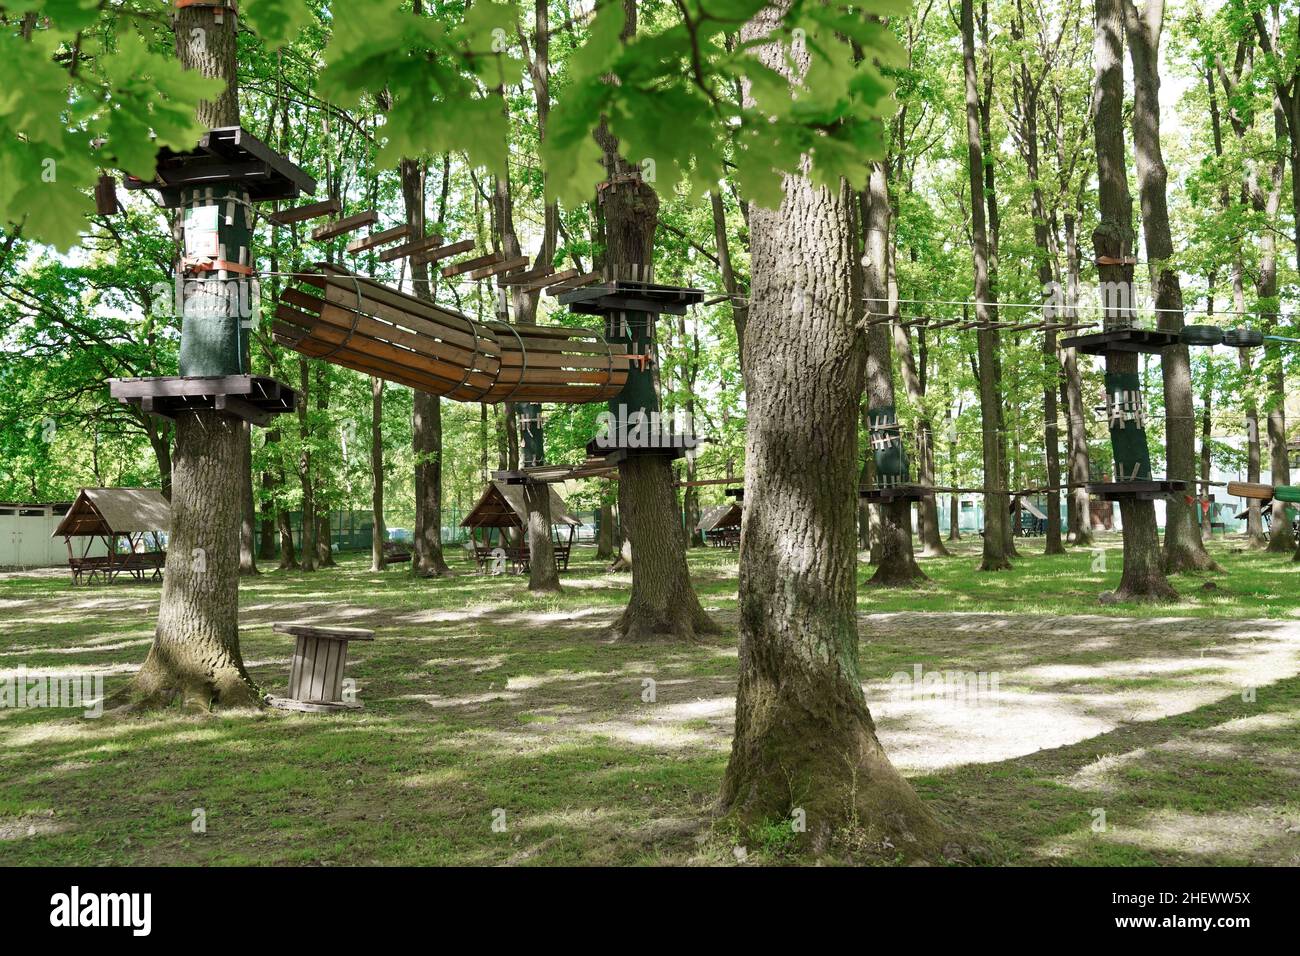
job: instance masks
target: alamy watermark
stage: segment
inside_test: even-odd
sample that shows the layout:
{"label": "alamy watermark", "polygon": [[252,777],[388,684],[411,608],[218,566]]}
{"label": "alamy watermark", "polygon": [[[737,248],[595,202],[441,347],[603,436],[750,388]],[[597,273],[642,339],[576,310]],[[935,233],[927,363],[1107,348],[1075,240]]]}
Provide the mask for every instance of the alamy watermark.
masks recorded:
{"label": "alamy watermark", "polygon": [[694,432],[690,414],[685,411],[660,412],[631,409],[625,405],[619,405],[616,410],[604,410],[597,418],[598,433],[595,442],[598,447],[606,449],[685,449],[689,455],[700,443]]}
{"label": "alamy watermark", "polygon": [[889,680],[892,699],[896,701],[911,700],[940,700],[972,706],[997,705],[1000,679],[999,672],[978,672],[954,670],[925,670],[922,664],[916,663],[910,673],[905,671],[896,672]]}
{"label": "alamy watermark", "polygon": [[86,674],[61,675],[30,672],[23,666],[14,671],[0,673],[0,709],[46,708],[81,709],[86,718],[97,718],[103,715],[104,691],[103,676]]}

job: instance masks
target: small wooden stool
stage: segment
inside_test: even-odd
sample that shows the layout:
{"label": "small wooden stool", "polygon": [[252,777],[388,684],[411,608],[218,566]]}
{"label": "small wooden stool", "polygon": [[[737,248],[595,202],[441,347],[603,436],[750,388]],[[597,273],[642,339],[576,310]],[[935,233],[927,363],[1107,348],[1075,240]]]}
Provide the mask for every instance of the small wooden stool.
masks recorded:
{"label": "small wooden stool", "polygon": [[268,702],[273,706],[282,709],[322,713],[363,708],[359,701],[344,701],[342,694],[343,680],[349,642],[355,640],[373,641],[375,632],[367,629],[323,626],[297,623],[273,624],[273,631],[296,636],[296,644],[290,672],[288,698],[269,697]]}

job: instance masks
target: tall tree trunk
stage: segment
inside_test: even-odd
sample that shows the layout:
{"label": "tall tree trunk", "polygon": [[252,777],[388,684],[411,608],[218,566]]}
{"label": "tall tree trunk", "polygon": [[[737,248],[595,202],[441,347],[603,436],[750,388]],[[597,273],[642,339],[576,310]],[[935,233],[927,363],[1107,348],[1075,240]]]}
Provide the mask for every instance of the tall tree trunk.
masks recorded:
{"label": "tall tree trunk", "polygon": [[[890,314],[894,319],[891,325],[893,344],[897,352],[905,389],[918,414],[916,427],[917,483],[924,487],[934,487],[935,473],[932,423],[926,411],[924,368],[926,357],[925,334],[923,327],[919,332],[921,347],[921,371],[918,371],[917,358],[913,351],[910,335],[902,325],[892,245],[890,249],[889,288]],[[927,557],[947,556],[948,552],[943,543],[938,521],[938,509],[935,494],[930,492],[917,503],[918,533],[923,555]]]}
{"label": "tall tree trunk", "polygon": [[255,527],[257,519],[256,501],[253,490],[252,467],[251,425],[247,422],[242,422],[239,454],[241,473],[240,483],[241,505],[239,566],[241,575],[253,576],[259,573],[256,563],[255,542]]}
{"label": "tall tree trunk", "polygon": [[610,501],[606,500],[610,491],[608,483],[604,483],[602,494],[602,499],[599,509],[599,525],[596,546],[596,557],[602,561],[614,558],[614,540],[615,542],[613,508]]}
{"label": "tall tree trunk", "polygon": [[298,569],[300,566],[296,556],[295,547],[293,539],[290,512],[280,508],[277,512],[277,529],[279,541],[279,551],[280,557],[279,566],[280,570]]}
{"label": "tall tree trunk", "polygon": [[[1184,327],[1183,299],[1178,271],[1173,262],[1173,246],[1167,202],[1167,173],[1160,144],[1159,47],[1163,25],[1164,0],[1144,0],[1140,11],[1132,0],[1124,0],[1126,27],[1135,88],[1133,119],[1134,143],[1143,230],[1151,281],[1154,287],[1158,327],[1178,333]],[[1194,406],[1189,346],[1178,344],[1166,349],[1161,357],[1166,415],[1167,470],[1169,479],[1194,482],[1196,451]],[[1205,550],[1194,506],[1189,501],[1189,495],[1177,494],[1167,500],[1164,548],[1165,573],[1213,571],[1220,569]]]}
{"label": "tall tree trunk", "polygon": [[[171,494],[171,530],[155,638],[145,662],[124,694],[139,704],[158,707],[179,699],[184,705],[202,708],[259,705],[263,696],[246,672],[240,649],[238,623],[242,483],[249,475],[241,450],[242,422],[220,411],[204,410],[181,414],[177,419]],[[175,50],[183,68],[227,82],[216,100],[199,103],[197,119],[206,128],[239,125],[235,17],[225,17],[219,25],[211,8],[189,7],[174,11]],[[202,44],[190,42],[196,32],[206,40]]]}
{"label": "tall tree trunk", "polygon": [[[452,573],[445,560],[441,537],[442,507],[442,426],[440,397],[416,390],[413,395],[412,422],[414,469],[415,514],[411,571],[417,577],[441,577]],[[426,235],[425,199],[425,168],[422,162],[407,158],[399,163],[402,192],[407,220],[415,237],[422,238]],[[414,294],[430,303],[436,300],[426,263],[413,260],[411,266]]]}
{"label": "tall tree trunk", "polygon": [[[802,812],[806,825],[802,838],[816,851],[827,847],[837,834],[857,825],[869,840],[915,857],[935,854],[943,842],[939,825],[883,752],[865,701],[859,674],[853,525],[857,411],[864,383],[865,344],[855,301],[852,190],[815,187],[802,175],[788,175],[780,209],[750,208],[753,284],[745,349],[748,414],[743,539],[740,555],[740,670],[733,747],[722,786],[721,807],[744,826],[761,826]],[[742,29],[742,41],[770,34],[783,10],[779,3],[766,8]],[[788,73],[787,52],[779,42],[757,49],[768,68]],[[799,46],[789,52],[797,70],[807,69],[807,53]],[[805,374],[810,366],[834,370],[824,377]]]}
{"label": "tall tree trunk", "polygon": [[384,571],[387,566],[384,559],[384,544],[386,537],[384,513],[384,466],[383,443],[383,398],[384,388],[383,379],[372,377],[371,475],[372,479],[372,571]]}
{"label": "tall tree trunk", "polygon": [[[690,579],[671,458],[659,455],[630,455],[619,464],[618,502],[621,525],[632,550],[632,593],[627,607],[614,629],[622,640],[658,639],[692,640],[697,633],[716,633],[720,627],[703,611]],[[607,173],[606,185],[600,191],[599,203],[605,227],[604,256],[610,276],[627,275],[630,267],[636,266],[642,275],[653,262],[653,241],[658,219],[658,196],[640,175],[640,167],[619,155],[617,141],[603,123],[596,133]],[[636,0],[623,0],[625,19],[621,37],[626,40],[637,33]]]}
{"label": "tall tree trunk", "polygon": [[[1287,131],[1293,212],[1293,235],[1296,268],[1300,272],[1300,65],[1292,58],[1290,76],[1285,74],[1282,63],[1277,64],[1280,74],[1274,79],[1275,116],[1280,113]],[[1269,386],[1267,405],[1267,425],[1270,449],[1270,481],[1274,486],[1288,484],[1290,480],[1286,443],[1287,433],[1285,414],[1286,397],[1284,368],[1280,351],[1276,345],[1266,344],[1262,371]],[[1269,6],[1271,25],[1264,20],[1263,8],[1251,9],[1259,45],[1267,54],[1285,57],[1291,44],[1279,44],[1280,21],[1278,7]],[[1276,553],[1292,552],[1294,544],[1285,504],[1274,500],[1272,504],[1268,551]],[[1275,309],[1276,303],[1261,303],[1261,309]],[[1275,317],[1265,323],[1271,327],[1276,325]],[[1300,558],[1300,548],[1296,548],[1295,555]]]}
{"label": "tall tree trunk", "polygon": [[978,367],[985,493],[983,555],[980,570],[991,571],[1010,569],[1006,545],[1009,533],[1009,500],[1002,476],[1002,438],[999,431],[1001,396],[998,392],[995,370],[998,342],[996,330],[990,326],[995,320],[990,274],[989,240],[985,217],[984,160],[975,56],[972,0],[962,0],[960,16],[964,65],[968,176],[970,184],[974,274],[978,349]]}
{"label": "tall tree trunk", "polygon": [[[885,163],[877,162],[871,165],[868,190],[860,196],[862,254],[854,257],[862,295],[855,295],[855,302],[865,297],[865,318],[869,320],[888,319],[890,314],[888,285],[889,202]],[[928,579],[915,562],[912,537],[911,502],[900,498],[880,506],[881,551],[878,566],[867,584],[879,587],[910,587]],[[866,394],[869,415],[878,415],[887,409],[892,414],[896,407],[889,324],[878,321],[867,326]],[[877,486],[882,485],[881,477],[877,475]]]}
{"label": "tall tree trunk", "polygon": [[[1031,73],[1028,58],[1022,57],[1016,80],[1021,149],[1032,190],[1031,207],[1040,292],[1047,297],[1054,281],[1048,214],[1040,178],[1038,109],[1040,84]],[[1060,508],[1060,446],[1058,396],[1060,379],[1055,331],[1050,329],[1043,332],[1043,376],[1044,449],[1047,484],[1047,513],[1045,554],[1063,554]],[[1017,0],[1012,30],[1013,41],[1023,41],[1025,32],[1021,3]]]}
{"label": "tall tree trunk", "polygon": [[300,389],[297,408],[300,444],[298,471],[302,499],[301,510],[299,551],[301,556],[300,567],[305,572],[316,571],[317,550],[316,539],[318,530],[312,469],[311,436],[308,411],[310,383],[308,360],[304,357],[298,359]]}
{"label": "tall tree trunk", "polygon": [[[1132,200],[1128,190],[1123,134],[1123,0],[1095,0],[1095,62],[1097,90],[1095,116],[1095,133],[1098,168],[1100,221],[1092,236],[1102,288],[1112,291],[1105,298],[1107,308],[1106,325],[1132,321],[1127,309],[1132,300],[1133,266]],[[1115,596],[1121,600],[1175,600],[1177,595],[1163,574],[1154,502],[1127,498],[1119,502],[1123,522],[1124,564],[1121,582]],[[1107,373],[1130,375],[1138,374],[1138,353],[1111,350],[1106,356]],[[1117,315],[1110,310],[1114,304],[1124,312]]]}
{"label": "tall tree trunk", "polygon": [[[1061,348],[1060,360],[1064,375],[1063,387],[1064,405],[1068,420],[1069,451],[1068,460],[1068,474],[1070,510],[1075,522],[1071,542],[1078,547],[1090,547],[1093,542],[1092,510],[1086,485],[1089,481],[1091,468],[1087,440],[1087,421],[1083,396],[1083,387],[1076,348]],[[1076,318],[1079,286],[1079,255],[1075,212],[1069,211],[1062,216],[1066,243],[1066,324],[1073,324]]]}

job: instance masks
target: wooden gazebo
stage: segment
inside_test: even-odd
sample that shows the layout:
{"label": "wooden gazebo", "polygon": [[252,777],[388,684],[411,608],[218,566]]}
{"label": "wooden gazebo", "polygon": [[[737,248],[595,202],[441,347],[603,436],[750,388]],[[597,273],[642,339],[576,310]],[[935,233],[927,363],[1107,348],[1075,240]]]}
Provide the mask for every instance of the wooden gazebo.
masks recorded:
{"label": "wooden gazebo", "polygon": [[[138,488],[86,488],[81,491],[51,536],[64,538],[67,546],[69,564],[74,583],[91,582],[98,576],[107,583],[123,572],[138,580],[161,580],[165,557],[160,536],[170,529],[170,503],[158,490]],[[103,541],[107,554],[93,556],[89,554],[95,540]],[[72,538],[86,539],[79,555],[74,549]]]}
{"label": "wooden gazebo", "polygon": [[695,529],[701,533],[706,544],[716,547],[739,547],[742,511],[741,504],[730,502],[710,507],[703,514]]}
{"label": "wooden gazebo", "polygon": [[[512,485],[500,480],[489,482],[476,505],[460,524],[469,529],[476,562],[481,570],[488,570],[503,555],[513,571],[520,573],[528,568],[529,555],[526,537],[522,532],[528,520],[523,485]],[[574,535],[581,522],[569,514],[566,504],[552,485],[547,485],[551,515],[551,531],[557,567],[567,571]],[[513,541],[509,540],[505,529],[517,529]],[[568,528],[567,538],[561,539],[559,532],[560,527]]]}

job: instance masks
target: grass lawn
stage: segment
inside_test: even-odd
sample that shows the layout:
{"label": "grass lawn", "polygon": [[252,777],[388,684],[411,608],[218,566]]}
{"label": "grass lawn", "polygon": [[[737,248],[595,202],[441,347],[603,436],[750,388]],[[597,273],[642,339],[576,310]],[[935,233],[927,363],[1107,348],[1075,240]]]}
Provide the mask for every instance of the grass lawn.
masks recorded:
{"label": "grass lawn", "polygon": [[[734,863],[739,856],[729,835],[712,826],[711,812],[729,750],[736,668],[736,554],[709,550],[691,553],[692,569],[704,603],[726,625],[723,636],[694,646],[626,646],[610,643],[604,631],[625,603],[630,577],[607,573],[581,550],[558,598],[531,598],[521,578],[462,575],[443,581],[413,581],[398,568],[373,574],[359,555],[316,574],[267,572],[241,586],[241,641],[253,678],[273,694],[286,688],[291,640],[271,632],[272,622],[305,619],[375,628],[377,641],[353,646],[349,667],[365,711],[327,716],[281,712],[196,716],[177,713],[85,719],[68,710],[0,709],[0,864],[587,864]],[[1225,574],[1175,581],[1186,600],[1174,607],[1101,606],[1096,596],[1119,581],[1120,553],[1118,537],[1104,542],[1105,570],[1093,551],[1044,559],[1041,541],[1027,541],[1013,572],[976,574],[977,540],[960,542],[953,557],[922,562],[933,584],[903,594],[860,589],[862,676],[884,747],[946,823],[965,833],[974,862],[1088,864],[1300,864],[1300,565],[1225,541],[1213,544]],[[157,611],[158,584],[73,588],[63,574],[0,574],[0,671],[103,674],[110,694],[144,661]],[[991,675],[997,680],[976,697],[924,692],[897,679],[920,671]],[[783,860],[784,827],[774,826],[769,842],[745,848],[750,863]],[[199,810],[207,832],[193,832]]]}

